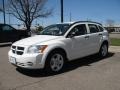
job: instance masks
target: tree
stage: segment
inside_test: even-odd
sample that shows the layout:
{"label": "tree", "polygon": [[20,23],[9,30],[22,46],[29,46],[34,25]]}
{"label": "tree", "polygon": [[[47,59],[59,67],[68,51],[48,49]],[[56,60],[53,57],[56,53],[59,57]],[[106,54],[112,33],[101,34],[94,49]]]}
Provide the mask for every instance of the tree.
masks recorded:
{"label": "tree", "polygon": [[40,26],[36,27],[36,29],[32,30],[32,33],[39,34],[40,34],[40,32],[45,28],[43,26]]}
{"label": "tree", "polygon": [[38,32],[40,32],[45,28],[43,26],[39,26],[37,29]]}
{"label": "tree", "polygon": [[0,2],[0,12],[3,12],[2,2],[1,4]]}
{"label": "tree", "polygon": [[0,12],[2,12],[3,11],[0,7]]}
{"label": "tree", "polygon": [[3,8],[0,7],[0,12],[3,12]]}
{"label": "tree", "polygon": [[9,10],[11,13],[13,15],[18,19],[24,22],[25,25],[28,31],[30,31],[30,28],[33,21],[34,20],[38,18],[41,18],[49,16],[52,12],[52,9],[45,9],[45,7],[44,7],[47,1],[48,0],[9,0],[10,7]]}

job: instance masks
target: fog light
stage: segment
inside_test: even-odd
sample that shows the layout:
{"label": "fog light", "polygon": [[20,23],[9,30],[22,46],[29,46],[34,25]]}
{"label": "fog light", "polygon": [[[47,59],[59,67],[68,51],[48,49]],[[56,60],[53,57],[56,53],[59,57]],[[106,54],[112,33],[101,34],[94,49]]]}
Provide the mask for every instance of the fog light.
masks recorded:
{"label": "fog light", "polygon": [[33,63],[31,62],[27,62],[27,65],[32,66],[33,66]]}

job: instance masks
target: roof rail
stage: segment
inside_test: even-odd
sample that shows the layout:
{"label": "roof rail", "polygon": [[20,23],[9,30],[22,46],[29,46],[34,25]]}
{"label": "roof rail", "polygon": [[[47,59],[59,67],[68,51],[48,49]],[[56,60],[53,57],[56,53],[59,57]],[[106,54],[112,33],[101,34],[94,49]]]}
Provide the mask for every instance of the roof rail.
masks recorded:
{"label": "roof rail", "polygon": [[93,21],[77,21],[72,24],[81,23],[87,22],[91,23],[95,23],[101,25],[103,24]]}

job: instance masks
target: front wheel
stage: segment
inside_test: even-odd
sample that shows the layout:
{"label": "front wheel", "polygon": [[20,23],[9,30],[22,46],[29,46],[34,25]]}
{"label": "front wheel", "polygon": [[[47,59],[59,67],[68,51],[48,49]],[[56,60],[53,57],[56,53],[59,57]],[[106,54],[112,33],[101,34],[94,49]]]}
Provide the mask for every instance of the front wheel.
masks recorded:
{"label": "front wheel", "polygon": [[108,45],[106,44],[102,44],[102,45],[99,52],[100,57],[104,57],[107,56],[108,52]]}
{"label": "front wheel", "polygon": [[51,52],[48,56],[48,57],[46,61],[46,65],[45,66],[47,67],[44,67],[48,70],[46,71],[59,72],[63,69],[65,61],[65,57],[64,53],[63,53],[59,51],[55,51]]}

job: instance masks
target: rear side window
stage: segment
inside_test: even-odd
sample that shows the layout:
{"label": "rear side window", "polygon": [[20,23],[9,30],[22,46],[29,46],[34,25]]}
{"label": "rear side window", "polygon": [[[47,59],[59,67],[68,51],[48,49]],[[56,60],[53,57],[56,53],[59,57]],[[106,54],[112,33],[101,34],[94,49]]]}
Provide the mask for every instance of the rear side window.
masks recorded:
{"label": "rear side window", "polygon": [[98,26],[101,33],[102,32],[104,31],[104,28],[100,26]]}
{"label": "rear side window", "polygon": [[97,26],[97,25],[92,24],[88,24],[90,32],[91,33],[95,33],[99,32],[99,30]]}

